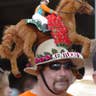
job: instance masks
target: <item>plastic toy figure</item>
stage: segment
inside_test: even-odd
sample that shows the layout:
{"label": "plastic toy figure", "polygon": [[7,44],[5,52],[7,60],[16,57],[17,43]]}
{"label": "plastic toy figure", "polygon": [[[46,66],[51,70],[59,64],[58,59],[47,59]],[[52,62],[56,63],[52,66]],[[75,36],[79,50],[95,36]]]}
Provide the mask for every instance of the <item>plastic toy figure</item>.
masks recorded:
{"label": "plastic toy figure", "polygon": [[33,20],[40,21],[40,22],[42,26],[43,32],[48,32],[49,31],[47,26],[48,22],[46,18],[47,17],[44,17],[45,12],[52,14],[51,13],[57,14],[57,12],[52,9],[51,9],[48,7],[47,6],[49,2],[49,0],[43,0],[39,3],[41,4],[36,7],[34,15],[32,17]]}

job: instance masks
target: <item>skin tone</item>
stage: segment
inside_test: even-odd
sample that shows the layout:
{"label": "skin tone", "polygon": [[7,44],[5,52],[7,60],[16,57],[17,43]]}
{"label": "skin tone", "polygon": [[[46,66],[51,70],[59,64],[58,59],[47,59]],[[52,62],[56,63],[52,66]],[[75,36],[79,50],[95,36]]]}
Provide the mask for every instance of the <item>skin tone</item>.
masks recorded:
{"label": "skin tone", "polygon": [[3,75],[1,81],[2,79],[1,83],[2,85],[0,87],[0,96],[11,96],[12,90],[9,86],[8,76],[4,73],[5,74],[1,74]]}
{"label": "skin tone", "polygon": [[12,91],[10,87],[8,86],[10,85],[6,85],[4,91],[4,96],[11,96]]}
{"label": "skin tone", "polygon": [[[53,92],[54,92],[59,94],[57,96],[67,96],[66,95],[66,91],[70,85],[71,84],[72,84],[75,79],[75,77],[72,72],[71,70],[64,69],[63,66],[63,64],[61,68],[62,69],[55,71],[57,70],[53,70],[51,69],[47,66],[43,72],[44,75],[47,83],[50,88]],[[42,80],[41,76],[39,74],[38,77],[38,82],[34,89],[31,91],[37,94],[39,96],[46,96],[44,95],[49,96],[55,96],[57,95],[50,92],[46,87],[43,81]],[[60,63],[64,62],[68,62],[68,60],[63,60],[65,61],[59,61]]]}
{"label": "skin tone", "polygon": [[93,74],[93,78],[95,85],[96,83],[96,70]]}

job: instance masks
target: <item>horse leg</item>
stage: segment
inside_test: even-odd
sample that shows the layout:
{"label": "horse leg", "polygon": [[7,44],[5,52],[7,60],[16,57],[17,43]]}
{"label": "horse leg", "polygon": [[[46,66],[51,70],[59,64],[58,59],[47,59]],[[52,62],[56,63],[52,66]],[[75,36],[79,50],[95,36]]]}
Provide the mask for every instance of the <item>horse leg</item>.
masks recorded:
{"label": "horse leg", "polygon": [[22,76],[21,75],[17,65],[17,60],[16,60],[19,55],[21,54],[23,48],[22,45],[23,47],[23,42],[19,37],[15,37],[14,39],[15,45],[16,43],[14,50],[12,52],[12,58],[10,59],[11,63],[11,69],[14,76],[18,78]]}
{"label": "horse leg", "polygon": [[18,78],[19,76],[20,78],[20,73],[18,68],[16,60],[17,56],[13,55],[10,59],[11,65],[11,71],[14,76]]}
{"label": "horse leg", "polygon": [[23,49],[25,54],[28,56],[28,60],[33,66],[34,64],[34,54],[32,50],[32,47],[34,43],[36,40],[36,34],[34,33],[30,33],[32,34],[27,34],[24,44],[24,49]]}
{"label": "horse leg", "polygon": [[90,48],[91,40],[86,37],[83,36],[76,33],[74,33],[70,35],[70,38],[73,43],[82,45],[82,51],[81,52],[84,57],[84,58],[88,58],[90,54]]}

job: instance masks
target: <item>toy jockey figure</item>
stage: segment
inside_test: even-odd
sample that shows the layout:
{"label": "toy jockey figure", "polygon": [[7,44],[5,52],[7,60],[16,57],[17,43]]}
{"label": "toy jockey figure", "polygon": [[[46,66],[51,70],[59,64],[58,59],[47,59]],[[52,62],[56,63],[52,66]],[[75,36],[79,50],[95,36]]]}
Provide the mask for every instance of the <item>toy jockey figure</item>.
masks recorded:
{"label": "toy jockey figure", "polygon": [[32,19],[36,21],[40,21],[40,22],[42,26],[43,32],[48,32],[49,31],[47,26],[48,22],[46,18],[45,16],[44,18],[44,13],[46,12],[51,14],[52,13],[57,14],[57,12],[53,10],[48,7],[47,6],[49,2],[49,0],[41,0],[40,5],[39,5],[36,7],[34,15],[33,14]]}

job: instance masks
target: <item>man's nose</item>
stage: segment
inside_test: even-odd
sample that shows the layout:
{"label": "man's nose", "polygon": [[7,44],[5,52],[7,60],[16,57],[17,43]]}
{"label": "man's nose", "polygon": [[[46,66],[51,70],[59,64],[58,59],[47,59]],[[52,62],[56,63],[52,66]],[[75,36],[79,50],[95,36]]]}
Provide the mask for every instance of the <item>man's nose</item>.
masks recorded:
{"label": "man's nose", "polygon": [[67,71],[69,71],[63,68],[65,67],[61,66],[61,69],[58,71],[60,71],[60,75],[65,76]]}

